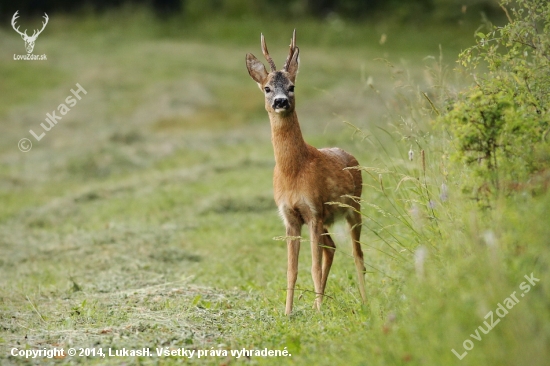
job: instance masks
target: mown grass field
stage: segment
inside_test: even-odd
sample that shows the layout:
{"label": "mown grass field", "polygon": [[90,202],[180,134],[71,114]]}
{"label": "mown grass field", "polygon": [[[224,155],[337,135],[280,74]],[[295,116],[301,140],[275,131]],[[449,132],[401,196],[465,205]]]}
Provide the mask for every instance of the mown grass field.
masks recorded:
{"label": "mown grass field", "polygon": [[[292,23],[216,19],[195,24],[161,23],[142,11],[125,10],[99,17],[53,18],[37,42],[35,54],[47,54],[48,62],[13,61],[13,53],[24,54],[23,41],[9,28],[0,29],[0,284],[0,360],[2,364],[170,364],[421,365],[545,365],[550,354],[549,259],[548,251],[550,196],[523,194],[500,200],[494,210],[483,213],[459,191],[464,173],[448,168],[448,151],[452,141],[429,129],[430,108],[420,91],[434,97],[457,91],[465,78],[452,70],[458,50],[469,45],[474,28],[452,25],[447,28],[401,28],[389,25],[347,24],[343,21]],[[272,239],[285,233],[272,199],[273,156],[263,98],[243,65],[246,51],[260,56],[259,33],[265,33],[270,52],[279,66],[284,59],[291,31],[296,26],[302,61],[297,86],[298,113],[306,141],[318,147],[339,146],[353,153],[365,168],[363,241],[367,268],[368,305],[361,305],[348,235],[343,224],[333,228],[338,248],[321,314],[313,310],[309,246],[303,244],[294,315],[285,318],[286,243]],[[71,357],[31,360],[10,356],[11,349],[41,349],[56,347],[119,349],[164,348],[198,350],[285,349],[293,355],[285,358],[261,357]],[[39,142],[28,131],[41,131],[40,123],[69,95],[77,82],[88,92]],[[474,341],[470,336],[513,291],[525,295],[489,333]],[[526,294],[517,288],[531,272],[540,281]],[[16,145],[22,137],[33,141],[32,150],[23,154]],[[463,354],[466,338],[475,345],[461,361],[450,350]],[[448,198],[441,196],[441,184],[448,185]],[[420,149],[426,153],[424,169]]]}

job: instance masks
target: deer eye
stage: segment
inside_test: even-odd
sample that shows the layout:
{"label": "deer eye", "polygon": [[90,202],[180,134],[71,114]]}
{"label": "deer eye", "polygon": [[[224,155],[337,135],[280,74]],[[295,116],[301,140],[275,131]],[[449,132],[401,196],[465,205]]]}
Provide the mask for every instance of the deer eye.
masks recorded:
{"label": "deer eye", "polygon": [[294,92],[295,86],[293,85],[289,87],[288,90],[290,92]]}
{"label": "deer eye", "polygon": [[264,89],[266,93],[270,93],[271,91],[272,90],[268,87],[265,87]]}

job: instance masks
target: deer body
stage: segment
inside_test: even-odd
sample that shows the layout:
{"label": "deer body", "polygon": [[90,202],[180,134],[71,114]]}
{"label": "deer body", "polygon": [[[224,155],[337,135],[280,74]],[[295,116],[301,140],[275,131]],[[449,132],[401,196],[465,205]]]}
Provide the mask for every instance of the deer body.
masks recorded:
{"label": "deer body", "polygon": [[[359,243],[361,227],[360,205],[353,197],[361,197],[362,180],[360,171],[348,168],[357,166],[358,162],[353,156],[339,148],[317,149],[307,144],[303,138],[295,109],[294,92],[294,84],[298,67],[299,50],[295,45],[295,33],[294,33],[288,58],[283,70],[277,71],[269,55],[262,34],[262,50],[271,66],[271,73],[267,73],[263,64],[250,54],[247,55],[247,66],[251,76],[265,93],[266,108],[270,120],[274,153],[276,162],[273,180],[275,201],[286,228],[288,260],[286,314],[290,314],[292,310],[295,285],[297,276],[301,229],[304,224],[309,227],[312,256],[311,270],[316,296],[314,306],[319,310],[334,255],[335,245],[328,232],[328,227],[339,217],[345,218],[349,224],[353,243],[353,250],[362,299],[366,301],[364,285],[364,271],[363,254]],[[346,205],[325,204],[328,202],[339,202]]]}
{"label": "deer body", "polygon": [[347,195],[359,197],[361,193],[361,176],[357,170],[343,170],[347,168],[357,166],[358,162],[349,154],[339,148],[323,149],[317,149],[309,145],[303,140],[296,114],[294,113],[282,120],[278,115],[269,114],[272,121],[272,140],[276,164],[274,171],[274,198],[283,219],[288,221],[288,211],[293,210],[300,215],[305,224],[313,217],[319,218],[326,225],[331,225],[338,214],[348,212],[342,212],[344,209],[335,205],[325,205],[326,202],[341,201],[350,204],[353,200],[341,197]]}

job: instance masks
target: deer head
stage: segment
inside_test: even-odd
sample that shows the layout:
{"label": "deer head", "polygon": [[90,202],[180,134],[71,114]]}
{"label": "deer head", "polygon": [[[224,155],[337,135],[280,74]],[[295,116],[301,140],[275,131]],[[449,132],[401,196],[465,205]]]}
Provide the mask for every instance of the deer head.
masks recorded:
{"label": "deer head", "polygon": [[38,30],[34,30],[33,35],[29,37],[26,33],[27,30],[24,32],[19,31],[19,25],[16,29],[16,20],[19,16],[18,15],[18,10],[13,16],[11,23],[14,30],[19,34],[20,34],[25,43],[25,47],[28,53],[32,53],[36,40],[38,36],[44,29],[47,24],[49,19],[46,12],[44,16],[45,21],[43,24],[42,29]]}
{"label": "deer head", "polygon": [[263,63],[258,60],[255,56],[249,53],[246,56],[246,63],[248,71],[253,80],[256,81],[260,89],[264,92],[265,98],[265,107],[268,113],[288,114],[295,110],[294,85],[299,65],[299,49],[296,45],[296,31],[294,30],[289,49],[289,53],[282,69],[278,71],[268,51],[263,34],[261,36],[261,43],[262,51],[270,66],[270,72],[268,73]]}

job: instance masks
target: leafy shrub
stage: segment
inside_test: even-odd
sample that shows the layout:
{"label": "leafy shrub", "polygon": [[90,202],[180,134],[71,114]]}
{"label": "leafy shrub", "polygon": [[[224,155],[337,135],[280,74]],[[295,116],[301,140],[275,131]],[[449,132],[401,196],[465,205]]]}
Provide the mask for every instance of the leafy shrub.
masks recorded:
{"label": "leafy shrub", "polygon": [[[478,199],[481,192],[502,192],[520,182],[528,180],[533,174],[548,167],[549,153],[548,135],[550,122],[548,108],[550,97],[550,3],[545,0],[504,0],[501,4],[510,22],[504,26],[487,25],[488,33],[477,32],[476,45],[462,52],[458,62],[473,75],[475,84],[460,95],[450,112],[441,117],[443,123],[451,133],[456,142],[455,158],[473,169],[477,178],[469,188],[477,188]],[[479,191],[480,186],[487,188]]]}

